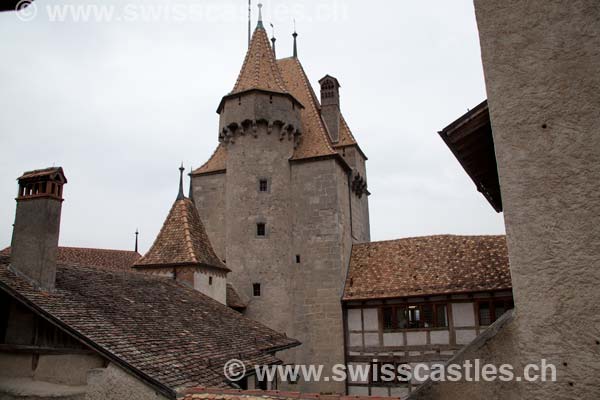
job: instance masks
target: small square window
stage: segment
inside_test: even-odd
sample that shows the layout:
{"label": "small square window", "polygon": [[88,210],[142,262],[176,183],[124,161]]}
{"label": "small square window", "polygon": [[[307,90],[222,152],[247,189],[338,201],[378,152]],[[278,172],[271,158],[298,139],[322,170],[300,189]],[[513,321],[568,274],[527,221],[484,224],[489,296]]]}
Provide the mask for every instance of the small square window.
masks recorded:
{"label": "small square window", "polygon": [[253,286],[253,296],[257,297],[261,296],[261,287],[260,283],[254,283]]}
{"label": "small square window", "polygon": [[266,224],[264,223],[258,223],[257,226],[257,236],[261,237],[265,237],[266,235]]}
{"label": "small square window", "polygon": [[296,255],[296,263],[300,263],[301,262],[301,258],[300,255]]}
{"label": "small square window", "polygon": [[259,191],[262,192],[268,192],[268,182],[266,179],[262,179],[260,180],[259,181]]}
{"label": "small square window", "polygon": [[213,283],[213,278],[211,275],[209,278],[209,285],[212,285]]}

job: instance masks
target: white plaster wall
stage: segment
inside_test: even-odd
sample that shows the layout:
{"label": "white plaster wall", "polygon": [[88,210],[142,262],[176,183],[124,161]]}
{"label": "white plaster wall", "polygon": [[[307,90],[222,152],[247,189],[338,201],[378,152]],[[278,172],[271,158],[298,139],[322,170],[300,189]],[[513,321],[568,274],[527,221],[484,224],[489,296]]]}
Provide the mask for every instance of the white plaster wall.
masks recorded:
{"label": "white plaster wall", "polygon": [[475,326],[475,322],[474,307],[473,303],[452,303],[452,307],[453,321],[454,327],[468,327]]}
{"label": "white plaster wall", "polygon": [[384,333],[383,336],[384,346],[403,346],[404,344],[404,337],[403,333],[399,332],[391,332],[389,333]]}
{"label": "white plaster wall", "polygon": [[456,343],[459,344],[465,345],[471,342],[477,335],[476,331],[474,329],[470,329],[468,330],[456,330],[455,333],[456,339]]}
{"label": "white plaster wall", "polygon": [[444,330],[442,331],[431,331],[430,334],[430,338],[431,344],[449,344],[449,331]]}
{"label": "white plaster wall", "polygon": [[368,388],[369,387],[363,386],[349,386],[348,389],[348,394],[352,396],[367,396],[369,395]]}
{"label": "white plaster wall", "polygon": [[354,331],[362,330],[361,311],[360,309],[348,309],[347,312],[347,318],[348,330],[356,330]]}
{"label": "white plaster wall", "polygon": [[378,313],[378,309],[374,308],[363,308],[364,330],[367,331],[378,331],[379,327]]}
{"label": "white plaster wall", "polygon": [[408,332],[406,333],[406,337],[407,345],[411,346],[418,345],[426,345],[427,343],[427,333],[424,331],[419,331],[417,332]]}
{"label": "white plaster wall", "polygon": [[[226,286],[227,282],[225,274],[218,273],[208,269],[194,272],[194,289],[218,301],[223,304],[226,304]],[[212,277],[212,285],[209,284],[209,277]]]}

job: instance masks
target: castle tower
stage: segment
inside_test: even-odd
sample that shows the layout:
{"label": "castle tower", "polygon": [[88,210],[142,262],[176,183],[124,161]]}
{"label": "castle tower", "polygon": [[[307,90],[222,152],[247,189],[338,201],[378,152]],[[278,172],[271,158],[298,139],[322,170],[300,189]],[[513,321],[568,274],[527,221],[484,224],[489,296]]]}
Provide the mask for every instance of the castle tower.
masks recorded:
{"label": "castle tower", "polygon": [[[305,364],[323,364],[326,371],[335,364],[344,362],[344,340],[342,326],[341,295],[352,243],[369,240],[367,190],[363,185],[360,199],[350,186],[360,170],[365,177],[364,159],[340,112],[338,143],[332,141],[321,113],[321,107],[297,56],[277,61],[260,18],[233,91],[223,98],[219,106],[218,146],[209,161],[192,173],[191,195],[217,254],[231,270],[227,280],[246,301],[245,315],[302,342],[301,347],[278,354],[286,363]],[[300,382],[290,385],[280,384],[278,388],[316,392],[345,392],[345,385],[341,382]]]}
{"label": "castle tower", "polygon": [[150,274],[169,277],[194,289],[226,305],[226,280],[229,270],[215,254],[203,224],[194,205],[190,199],[185,197],[183,191],[183,165],[180,169],[180,178],[178,195],[158,235],[149,251],[133,266],[136,270]]}

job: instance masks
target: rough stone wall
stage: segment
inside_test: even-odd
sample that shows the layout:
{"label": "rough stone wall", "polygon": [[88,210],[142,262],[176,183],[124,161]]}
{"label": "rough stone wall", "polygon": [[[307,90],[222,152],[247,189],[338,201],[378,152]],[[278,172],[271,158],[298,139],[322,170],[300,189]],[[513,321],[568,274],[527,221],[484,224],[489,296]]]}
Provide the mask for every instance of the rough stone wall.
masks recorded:
{"label": "rough stone wall", "polygon": [[554,0],[510,1],[475,0],[498,166],[517,315],[521,361],[546,358],[559,366],[559,383],[523,386],[525,398],[584,399],[600,398],[600,253],[600,112],[600,6],[596,0],[576,0],[567,2]]}
{"label": "rough stone wall", "polygon": [[191,194],[214,250],[218,257],[222,260],[226,260],[225,255],[225,228],[226,224],[225,209],[225,194],[226,172],[212,174],[192,176],[192,189]]}
{"label": "rough stone wall", "polygon": [[35,198],[26,200],[18,200],[12,240],[12,250],[11,263],[12,267],[32,280],[40,287],[46,290],[52,290],[54,286],[56,270],[56,257],[58,246],[62,202],[56,199],[42,198]]}
{"label": "rough stone wall", "polygon": [[[234,142],[228,144],[226,192],[226,254],[227,266],[233,271],[229,275],[229,279],[237,290],[250,300],[245,314],[250,318],[259,321],[280,332],[287,332],[291,337],[290,322],[295,317],[289,312],[291,308],[290,287],[290,271],[292,267],[292,257],[290,249],[291,226],[290,205],[290,169],[288,160],[293,153],[293,142],[287,139],[280,140],[280,127],[276,125],[271,133],[267,133],[267,124],[259,122],[256,134],[239,135]],[[266,237],[257,236],[257,223],[266,223]],[[269,191],[259,192],[259,179],[266,179],[269,183]],[[261,284],[261,296],[253,296],[253,283]]]}
{"label": "rough stone wall", "polygon": [[117,366],[111,363],[107,368],[96,369],[91,371],[88,376],[88,388],[86,396],[86,400],[121,400],[125,399],[132,400],[165,400],[168,398],[156,391],[145,383],[136,378]]}
{"label": "rough stone wall", "polygon": [[[370,241],[370,225],[368,203],[368,195],[364,194],[360,197],[351,192],[352,210],[352,238],[354,242],[360,243]],[[347,146],[338,150],[338,152],[348,164],[352,168],[362,176],[365,180],[367,179],[366,166],[366,161],[364,157],[358,150],[356,146]]]}
{"label": "rough stone wall", "polygon": [[[349,230],[347,208],[340,207],[340,191],[347,200],[347,190],[341,190],[347,180],[345,173],[334,159],[292,164],[292,204],[293,216],[292,254],[300,255],[301,263],[292,265],[293,299],[293,316],[286,316],[293,325],[293,336],[302,342],[302,346],[289,352],[290,360],[298,364],[324,364],[324,371],[329,371],[332,365],[343,362],[343,337],[342,314],[340,301],[343,281],[341,277],[345,274],[344,253],[344,232]],[[316,383],[300,382],[296,385],[282,385],[282,389],[290,389],[314,392],[344,392],[344,384],[337,382],[322,382]]]}
{"label": "rough stone wall", "polygon": [[431,385],[422,399],[600,399],[600,279],[600,212],[600,143],[598,106],[600,102],[600,8],[596,0],[576,0],[568,2],[553,0],[510,1],[476,0],[475,4],[503,204],[516,311],[514,320],[490,338],[487,347],[473,350],[467,357],[483,358],[495,363],[508,362],[517,366],[545,359],[557,366],[558,380],[554,383],[477,384],[467,394],[456,385]]}

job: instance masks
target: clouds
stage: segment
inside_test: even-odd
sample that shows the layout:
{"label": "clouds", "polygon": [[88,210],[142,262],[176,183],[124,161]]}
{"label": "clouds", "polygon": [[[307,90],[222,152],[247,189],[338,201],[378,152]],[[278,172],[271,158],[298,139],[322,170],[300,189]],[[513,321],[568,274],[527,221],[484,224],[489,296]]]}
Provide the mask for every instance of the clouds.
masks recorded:
{"label": "clouds", "polygon": [[[149,248],[177,192],[179,162],[199,167],[216,147],[218,115],[214,112],[222,96],[232,89],[246,49],[245,0],[197,2],[180,0],[179,4],[229,7],[232,15],[179,22],[165,20],[126,22],[50,22],[40,14],[30,23],[19,22],[13,13],[0,13],[0,190],[0,247],[10,243],[14,213],[15,178],[25,170],[62,164],[70,181],[65,190],[61,244],[80,246],[132,248],[136,226],[140,228],[141,250]],[[435,132],[486,98],[475,21],[471,0],[418,2],[394,1],[280,1],[264,2],[265,22],[275,23],[279,58],[292,53],[292,12],[298,13],[299,55],[313,84],[327,72],[340,79],[342,110],[367,156],[373,239],[382,239],[432,233],[502,233],[502,217],[493,212]],[[67,4],[64,0],[37,0],[38,7]],[[337,10],[337,14],[316,14],[318,6]],[[287,3],[289,11],[276,13],[273,8]],[[134,3],[140,5],[168,3],[148,0]],[[126,2],[108,1],[101,3],[121,7]]]}

